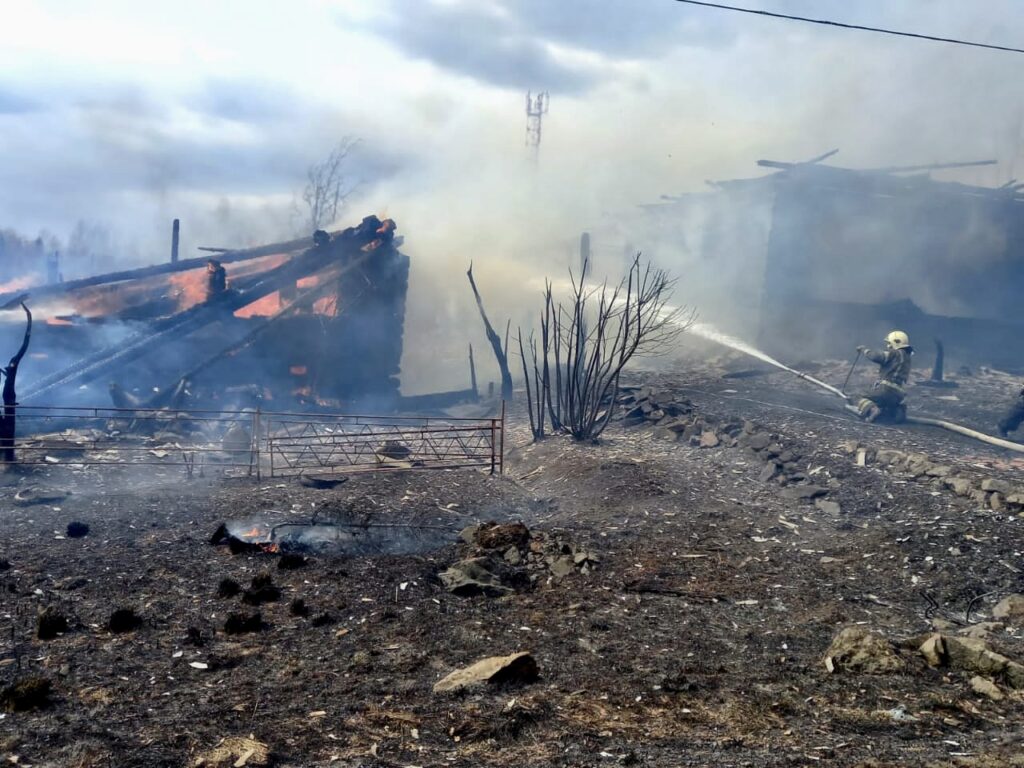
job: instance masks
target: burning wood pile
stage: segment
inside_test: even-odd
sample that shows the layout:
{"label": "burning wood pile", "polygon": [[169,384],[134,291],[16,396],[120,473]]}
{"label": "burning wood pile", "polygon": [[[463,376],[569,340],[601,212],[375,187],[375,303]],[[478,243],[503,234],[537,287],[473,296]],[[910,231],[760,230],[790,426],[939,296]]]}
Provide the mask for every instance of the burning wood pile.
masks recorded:
{"label": "burning wood pile", "polygon": [[333,233],[319,231],[310,238],[242,250],[218,252],[215,259],[199,258],[13,291],[0,295],[0,306],[14,306],[27,297],[40,321],[19,394],[21,403],[97,404],[110,397],[116,407],[137,408],[253,406],[263,401],[281,410],[323,405],[386,407],[397,398],[409,261],[398,249],[394,222],[370,216],[354,227]]}

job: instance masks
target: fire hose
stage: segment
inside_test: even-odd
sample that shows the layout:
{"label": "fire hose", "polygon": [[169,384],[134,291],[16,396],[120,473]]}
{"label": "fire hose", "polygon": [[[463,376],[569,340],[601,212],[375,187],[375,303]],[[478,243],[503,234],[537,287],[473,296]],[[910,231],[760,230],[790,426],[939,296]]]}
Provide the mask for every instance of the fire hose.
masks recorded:
{"label": "fire hose", "polygon": [[[904,420],[907,423],[938,427],[991,445],[1024,454],[1024,444],[1017,443],[1012,441],[992,436],[949,421],[927,417],[913,416],[907,415]],[[849,396],[843,395],[846,402],[845,409],[854,414],[860,416],[860,411],[854,406],[849,403]],[[833,388],[828,388],[829,392],[834,392]],[[802,377],[812,381],[809,377]]]}

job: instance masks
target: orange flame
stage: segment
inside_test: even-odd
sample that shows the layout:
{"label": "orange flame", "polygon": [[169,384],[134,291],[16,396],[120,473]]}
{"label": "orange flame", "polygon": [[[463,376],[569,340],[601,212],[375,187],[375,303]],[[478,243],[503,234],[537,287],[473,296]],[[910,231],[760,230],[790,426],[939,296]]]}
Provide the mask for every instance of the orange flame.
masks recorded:
{"label": "orange flame", "polygon": [[0,283],[0,293],[5,293],[17,291],[37,285],[39,280],[38,275],[25,275],[13,279],[5,283]]}

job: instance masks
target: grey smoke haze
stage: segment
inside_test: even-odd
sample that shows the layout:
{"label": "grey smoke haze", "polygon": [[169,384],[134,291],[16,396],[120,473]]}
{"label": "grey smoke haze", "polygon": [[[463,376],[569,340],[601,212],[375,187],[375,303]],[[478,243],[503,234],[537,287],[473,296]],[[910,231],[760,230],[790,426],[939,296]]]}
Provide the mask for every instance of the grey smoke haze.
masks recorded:
{"label": "grey smoke haze", "polygon": [[[472,305],[463,274],[471,257],[493,316],[525,323],[540,270],[562,276],[582,229],[607,225],[662,194],[704,189],[704,180],[758,175],[757,158],[800,160],[840,146],[835,164],[864,167],[995,157],[1000,166],[942,174],[943,178],[996,185],[1024,172],[1019,146],[1024,108],[1017,83],[1024,56],[808,26],[684,6],[668,0],[420,0],[221,4],[186,0],[169,10],[108,1],[79,10],[57,1],[17,4],[0,27],[0,224],[33,236],[42,228],[66,238],[78,221],[103,222],[131,258],[147,263],[165,258],[171,218],[181,217],[185,253],[199,245],[243,245],[292,236],[298,227],[292,206],[308,164],[323,157],[344,134],[363,138],[350,170],[362,183],[343,224],[372,212],[395,217],[413,260],[410,329],[431,329],[430,340],[455,334],[450,354],[461,356]],[[1024,8],[1012,1],[908,0],[903,3],[748,0],[753,7],[1012,45],[1024,44]],[[551,91],[539,169],[531,168],[524,149],[523,91]],[[599,270],[616,272],[621,262],[622,245],[594,240]],[[619,240],[645,248],[643,231],[619,231]],[[437,352],[424,342],[408,353],[426,364]],[[444,383],[441,375],[412,390]]]}

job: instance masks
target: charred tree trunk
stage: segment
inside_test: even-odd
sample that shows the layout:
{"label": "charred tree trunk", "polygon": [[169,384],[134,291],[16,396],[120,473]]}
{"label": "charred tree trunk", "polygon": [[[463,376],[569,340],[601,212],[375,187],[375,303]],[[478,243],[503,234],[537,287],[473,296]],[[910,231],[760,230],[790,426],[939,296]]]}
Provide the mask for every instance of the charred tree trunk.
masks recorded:
{"label": "charred tree trunk", "polygon": [[492,347],[497,360],[501,375],[501,395],[504,400],[511,401],[513,392],[513,385],[506,352],[502,347],[502,341],[490,323],[483,306],[481,297],[474,280],[471,264],[467,272],[468,278],[484,325],[487,338]]}
{"label": "charred tree trunk", "polygon": [[2,371],[5,378],[2,392],[3,404],[3,414],[0,418],[0,462],[11,465],[15,460],[16,408],[17,404],[16,387],[16,378],[19,365],[29,346],[32,326],[32,314],[25,304],[21,303],[27,319],[25,334],[20,348]]}

